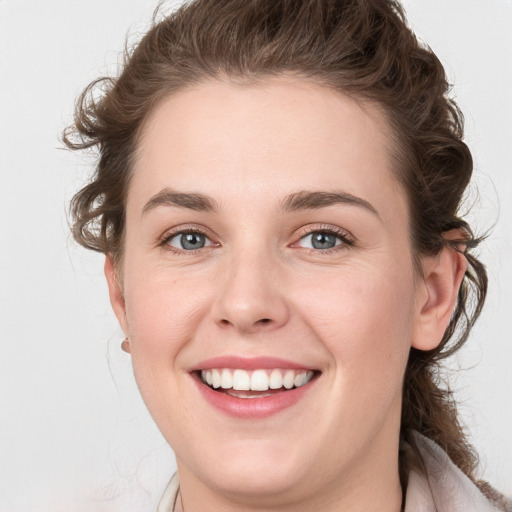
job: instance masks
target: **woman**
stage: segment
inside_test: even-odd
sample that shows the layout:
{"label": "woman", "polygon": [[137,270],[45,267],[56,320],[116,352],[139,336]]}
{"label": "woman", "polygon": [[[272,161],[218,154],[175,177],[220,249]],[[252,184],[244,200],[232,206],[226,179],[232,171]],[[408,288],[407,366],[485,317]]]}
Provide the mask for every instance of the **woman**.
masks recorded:
{"label": "woman", "polygon": [[462,346],[484,302],[487,281],[484,267],[471,252],[479,241],[457,211],[472,171],[472,157],[463,140],[462,118],[455,103],[446,97],[448,86],[439,59],[413,37],[398,2],[365,0],[200,0],[189,3],[153,27],[130,56],[119,79],[106,82],[101,98],[95,100],[96,82],[82,94],[75,125],[65,137],[70,148],[99,147],[100,157],[96,175],[73,199],[74,236],[86,247],[103,252],[112,306],[126,337],[122,347],[131,354],[136,381],[150,413],[176,454],[178,471],[162,499],[160,511],[295,510],[466,511],[507,509],[504,500],[486,484],[475,481],[476,459],[459,424],[451,395],[438,386],[438,362]]}

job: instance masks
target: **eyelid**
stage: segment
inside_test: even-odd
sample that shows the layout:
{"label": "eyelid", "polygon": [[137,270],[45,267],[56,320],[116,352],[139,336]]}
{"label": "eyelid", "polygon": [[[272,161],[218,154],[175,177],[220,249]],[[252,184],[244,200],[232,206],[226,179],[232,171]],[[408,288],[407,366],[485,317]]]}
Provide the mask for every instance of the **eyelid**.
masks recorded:
{"label": "eyelid", "polygon": [[317,253],[326,252],[339,249],[346,246],[350,246],[354,245],[356,241],[354,236],[346,230],[338,226],[325,224],[318,224],[314,225],[309,225],[299,229],[297,233],[297,240],[290,246],[297,247],[300,241],[313,233],[322,232],[331,234],[337,236],[342,242],[341,244],[329,249],[313,249],[311,250]]}
{"label": "eyelid", "polygon": [[[183,225],[180,225],[167,230],[165,232],[158,240],[158,245],[171,252],[178,254],[185,254],[190,255],[215,247],[219,247],[221,244],[215,241],[215,236],[207,229],[202,226],[194,224],[187,224]],[[212,244],[196,250],[187,250],[174,247],[168,244],[169,240],[179,235],[186,234],[189,233],[197,233],[206,237]]]}
{"label": "eyelid", "polygon": [[[158,245],[171,252],[178,254],[194,254],[204,250],[219,247],[221,244],[215,240],[216,238],[211,231],[203,226],[195,224],[185,224],[176,226],[165,231],[158,241]],[[355,237],[348,231],[336,225],[324,224],[312,224],[300,228],[296,233],[295,240],[289,247],[298,247],[298,243],[307,236],[317,232],[323,232],[335,235],[343,242],[330,249],[310,249],[316,253],[326,253],[330,251],[342,249],[347,246],[353,246],[356,242]],[[206,237],[213,244],[196,250],[186,250],[173,247],[168,244],[168,241],[174,237],[186,233],[198,233]],[[308,250],[308,248],[303,249]]]}

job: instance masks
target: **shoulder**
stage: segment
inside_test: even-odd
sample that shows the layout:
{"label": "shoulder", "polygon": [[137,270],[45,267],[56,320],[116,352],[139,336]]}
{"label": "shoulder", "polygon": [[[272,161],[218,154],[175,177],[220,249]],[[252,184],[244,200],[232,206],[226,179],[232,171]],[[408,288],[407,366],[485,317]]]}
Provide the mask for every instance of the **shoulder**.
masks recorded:
{"label": "shoulder", "polygon": [[[506,503],[498,493],[494,494],[496,498],[492,503],[480,490],[451,460],[448,456],[437,444],[418,433],[414,433],[416,444],[420,452],[424,468],[424,473],[414,469],[410,472],[406,498],[405,512],[486,512],[511,511],[510,505]],[[492,493],[488,496],[492,498]]]}

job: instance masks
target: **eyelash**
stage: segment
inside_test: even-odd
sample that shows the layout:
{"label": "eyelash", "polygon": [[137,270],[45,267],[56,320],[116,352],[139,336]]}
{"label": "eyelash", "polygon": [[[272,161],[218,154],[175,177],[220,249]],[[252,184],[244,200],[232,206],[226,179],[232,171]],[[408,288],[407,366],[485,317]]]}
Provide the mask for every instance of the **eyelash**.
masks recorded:
{"label": "eyelash", "polygon": [[[329,225],[319,225],[306,228],[299,235],[298,240],[291,245],[291,247],[296,247],[298,243],[310,235],[316,233],[322,233],[335,236],[342,242],[340,244],[328,249],[319,249],[301,248],[312,254],[321,255],[325,255],[345,249],[355,244],[354,238],[346,230]],[[212,237],[206,230],[202,229],[198,226],[185,226],[172,232],[168,232],[164,235],[159,243],[160,246],[176,255],[193,255],[198,253],[207,248],[213,247],[214,248],[219,246],[219,243],[212,242],[212,245],[195,250],[191,250],[177,249],[168,244],[174,237],[186,234],[199,234],[212,241]]]}
{"label": "eyelash", "polygon": [[294,246],[308,236],[315,233],[320,233],[332,235],[338,238],[341,242],[340,244],[328,249],[318,249],[302,248],[311,254],[320,255],[326,255],[331,254],[355,245],[355,238],[346,231],[337,227],[329,225],[318,225],[305,228],[300,234],[298,241],[291,246]]}
{"label": "eyelash", "polygon": [[207,248],[216,247],[220,244],[212,242],[211,246],[206,247],[195,250],[190,250],[178,249],[168,244],[171,240],[177,236],[188,234],[199,234],[203,236],[211,241],[212,237],[206,230],[202,229],[198,226],[183,226],[176,230],[171,232],[167,232],[162,238],[159,244],[162,247],[166,250],[174,254],[179,256],[186,255],[188,256],[196,254]]}

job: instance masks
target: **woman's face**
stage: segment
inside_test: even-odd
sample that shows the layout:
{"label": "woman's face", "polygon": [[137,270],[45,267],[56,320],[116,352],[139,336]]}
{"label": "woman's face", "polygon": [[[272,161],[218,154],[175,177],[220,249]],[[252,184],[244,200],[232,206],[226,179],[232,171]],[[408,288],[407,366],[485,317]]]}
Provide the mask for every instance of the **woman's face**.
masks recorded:
{"label": "woman's face", "polygon": [[110,278],[114,307],[129,338],[136,380],[149,411],[176,454],[181,482],[193,482],[205,492],[229,492],[231,496],[270,496],[273,503],[294,497],[304,499],[314,491],[352,486],[358,477],[396,472],[402,379],[418,316],[420,294],[425,292],[414,277],[409,235],[408,210],[405,192],[393,176],[389,127],[376,109],[362,106],[322,86],[281,77],[253,87],[209,81],[169,97],[154,110],[143,131],[127,200],[126,235],[122,286],[118,291]]}

